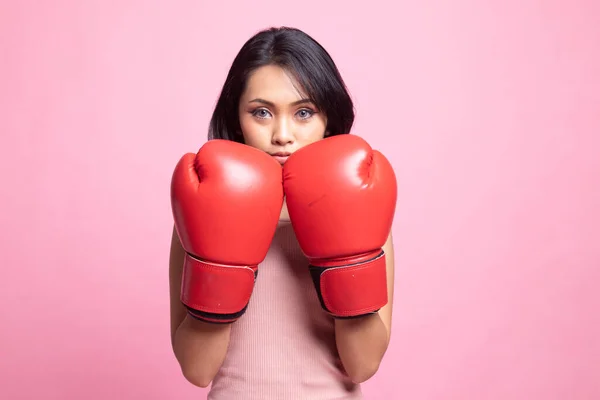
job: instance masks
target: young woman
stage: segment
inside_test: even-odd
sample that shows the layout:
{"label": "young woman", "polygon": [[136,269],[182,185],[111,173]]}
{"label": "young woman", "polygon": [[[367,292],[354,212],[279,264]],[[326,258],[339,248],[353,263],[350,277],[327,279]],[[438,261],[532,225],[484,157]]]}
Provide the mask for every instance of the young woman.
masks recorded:
{"label": "young woman", "polygon": [[[335,318],[323,309],[323,295],[317,292],[308,269],[309,261],[302,249],[290,220],[287,202],[282,200],[279,220],[265,259],[259,264],[251,299],[243,311],[224,321],[191,312],[181,303],[182,271],[186,254],[177,231],[173,230],[170,264],[171,320],[172,346],[185,378],[195,385],[205,387],[212,383],[208,399],[362,399],[360,384],[376,373],[390,340],[393,295],[394,261],[391,233],[387,231],[380,246],[385,254],[384,277],[387,302],[378,309],[355,318]],[[302,31],[290,28],[272,28],[258,33],[244,44],[231,67],[210,123],[209,139],[224,139],[260,150],[284,165],[300,149],[324,139],[350,132],[354,118],[353,104],[336,66],[324,48]]]}

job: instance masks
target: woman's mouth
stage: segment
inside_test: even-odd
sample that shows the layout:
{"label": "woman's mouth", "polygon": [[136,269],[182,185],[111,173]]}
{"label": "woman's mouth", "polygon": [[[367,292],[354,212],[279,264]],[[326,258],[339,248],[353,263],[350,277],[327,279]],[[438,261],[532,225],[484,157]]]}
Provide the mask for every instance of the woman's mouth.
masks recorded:
{"label": "woman's mouth", "polygon": [[287,152],[278,152],[276,153],[271,153],[271,156],[282,165],[286,162],[291,153]]}

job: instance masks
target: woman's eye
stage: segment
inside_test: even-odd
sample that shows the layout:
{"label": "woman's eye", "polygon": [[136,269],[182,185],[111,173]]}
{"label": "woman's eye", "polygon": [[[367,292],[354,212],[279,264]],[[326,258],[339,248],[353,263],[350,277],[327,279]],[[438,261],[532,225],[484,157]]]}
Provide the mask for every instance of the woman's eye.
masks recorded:
{"label": "woman's eye", "polygon": [[261,119],[265,119],[269,117],[270,115],[269,111],[265,110],[267,109],[258,109],[252,112],[252,115],[256,117]]}
{"label": "woman's eye", "polygon": [[311,117],[314,113],[312,110],[306,109],[301,109],[303,110],[299,110],[297,114],[302,119],[306,119]]}

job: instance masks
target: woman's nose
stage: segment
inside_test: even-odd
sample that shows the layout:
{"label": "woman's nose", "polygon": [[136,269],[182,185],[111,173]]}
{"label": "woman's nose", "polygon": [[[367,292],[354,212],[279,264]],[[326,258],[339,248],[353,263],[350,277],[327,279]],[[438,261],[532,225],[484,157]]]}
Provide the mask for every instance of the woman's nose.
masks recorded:
{"label": "woman's nose", "polygon": [[291,143],[294,141],[293,128],[289,122],[285,120],[281,120],[278,124],[275,125],[272,137],[273,144],[283,145]]}

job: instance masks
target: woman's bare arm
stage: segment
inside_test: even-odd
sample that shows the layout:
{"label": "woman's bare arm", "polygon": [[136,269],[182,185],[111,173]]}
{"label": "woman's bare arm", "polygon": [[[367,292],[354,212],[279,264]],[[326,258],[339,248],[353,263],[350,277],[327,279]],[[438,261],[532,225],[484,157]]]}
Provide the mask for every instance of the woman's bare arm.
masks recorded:
{"label": "woman's bare arm", "polygon": [[182,271],[185,253],[182,247],[175,229],[173,229],[170,254],[169,271],[170,298],[171,338],[173,351],[180,365],[184,377],[193,384],[200,387],[207,387],[217,373],[225,358],[230,338],[231,324],[213,324],[200,321],[188,315],[187,311],[181,302],[180,298]]}
{"label": "woman's bare arm", "polygon": [[391,232],[383,248],[386,255],[386,261],[388,292],[388,302],[378,313],[355,319],[335,319],[335,325],[336,343],[341,360],[346,372],[354,382],[359,383],[366,381],[376,373],[387,349],[391,334],[392,308],[394,283],[394,258],[392,237]]}

